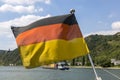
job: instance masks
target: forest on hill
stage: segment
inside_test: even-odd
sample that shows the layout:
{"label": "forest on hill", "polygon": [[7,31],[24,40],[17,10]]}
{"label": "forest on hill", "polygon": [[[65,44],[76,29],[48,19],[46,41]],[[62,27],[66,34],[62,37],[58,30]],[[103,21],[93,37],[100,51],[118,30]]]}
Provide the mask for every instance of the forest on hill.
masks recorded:
{"label": "forest on hill", "polygon": [[90,50],[90,53],[95,64],[99,66],[108,67],[113,66],[113,64],[111,64],[111,59],[120,60],[120,32],[118,33],[117,33],[113,35],[91,35],[87,37],[86,36],[86,41]]}
{"label": "forest on hill", "polygon": [[[97,66],[108,67],[115,66],[111,63],[111,59],[120,60],[120,32],[117,33],[113,35],[91,35],[86,37],[85,39],[90,51],[90,54],[92,58],[94,63]],[[22,65],[22,63],[18,49],[16,49],[12,51],[8,50],[9,51],[1,50],[0,51],[0,65],[4,65],[7,66],[12,64],[15,65]],[[89,66],[90,64],[89,60],[87,56],[82,56],[84,57],[79,57],[74,59],[70,61],[69,61],[72,65],[76,65],[76,62],[78,62],[82,64],[80,65]]]}

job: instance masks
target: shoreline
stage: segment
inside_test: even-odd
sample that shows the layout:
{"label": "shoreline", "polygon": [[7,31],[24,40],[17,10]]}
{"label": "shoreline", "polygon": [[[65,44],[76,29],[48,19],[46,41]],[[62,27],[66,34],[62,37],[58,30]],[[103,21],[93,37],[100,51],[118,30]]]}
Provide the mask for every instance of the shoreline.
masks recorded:
{"label": "shoreline", "polygon": [[[96,69],[120,69],[120,67],[105,67],[95,66]],[[68,66],[71,68],[92,68],[92,66]]]}
{"label": "shoreline", "polygon": [[[95,66],[96,69],[120,69],[120,67],[105,67]],[[92,66],[67,66],[70,68],[92,68]],[[6,66],[0,65],[0,67],[25,67],[21,65],[19,66]],[[41,67],[43,66],[38,66]]]}

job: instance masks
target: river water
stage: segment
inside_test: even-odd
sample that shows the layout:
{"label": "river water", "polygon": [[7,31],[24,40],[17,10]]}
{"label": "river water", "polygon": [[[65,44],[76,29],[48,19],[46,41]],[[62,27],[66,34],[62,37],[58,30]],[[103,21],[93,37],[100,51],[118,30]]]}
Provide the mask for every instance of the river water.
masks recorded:
{"label": "river water", "polygon": [[[39,68],[29,69],[25,69],[25,68],[20,66],[16,67],[10,67],[6,66],[8,67],[1,66],[0,69],[0,80],[95,80],[95,77],[92,69],[90,68],[70,68],[70,70],[66,71],[59,70],[45,69]],[[98,74],[102,79],[103,80],[120,80],[120,69],[96,69],[96,70]]]}

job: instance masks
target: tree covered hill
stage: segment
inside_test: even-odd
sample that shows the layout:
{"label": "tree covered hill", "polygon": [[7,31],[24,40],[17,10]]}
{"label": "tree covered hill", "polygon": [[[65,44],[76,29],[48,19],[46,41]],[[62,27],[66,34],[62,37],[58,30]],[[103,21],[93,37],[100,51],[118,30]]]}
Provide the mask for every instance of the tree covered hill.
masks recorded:
{"label": "tree covered hill", "polygon": [[113,35],[91,35],[87,37],[86,36],[86,41],[90,50],[90,52],[92,56],[93,60],[96,65],[105,66],[103,67],[112,66],[111,63],[111,59],[113,59],[120,60],[120,32],[118,33],[117,33]]}
{"label": "tree covered hill", "polygon": [[[111,61],[109,60],[113,59],[120,60],[120,32],[118,33],[117,33],[113,35],[91,35],[85,38],[86,41],[90,50],[90,53],[92,57],[93,61],[96,64],[94,65],[104,66],[102,67],[107,67],[112,66]],[[20,60],[20,55],[18,49],[16,49],[12,51],[8,50],[9,51],[1,50],[0,51],[0,65],[8,65],[12,64],[17,65],[22,65],[21,58]],[[89,61],[87,57],[88,56],[84,56],[85,60],[84,61],[85,64],[83,65],[90,65]],[[83,59],[83,57],[78,57],[81,59]],[[77,60],[80,61],[82,60]]]}
{"label": "tree covered hill", "polygon": [[18,49],[16,49],[12,51],[8,50],[9,51],[1,50],[0,51],[0,65],[8,66],[9,65],[21,65],[22,64],[19,53]]}

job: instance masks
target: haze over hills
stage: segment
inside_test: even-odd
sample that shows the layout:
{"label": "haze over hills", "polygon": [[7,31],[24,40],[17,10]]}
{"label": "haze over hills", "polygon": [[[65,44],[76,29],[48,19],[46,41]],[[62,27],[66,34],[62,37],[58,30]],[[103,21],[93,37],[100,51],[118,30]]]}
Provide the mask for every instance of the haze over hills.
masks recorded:
{"label": "haze over hills", "polygon": [[[111,63],[111,59],[113,59],[120,60],[120,32],[117,33],[113,35],[91,35],[85,38],[86,41],[90,50],[90,53],[92,57],[93,61],[95,64],[96,65],[106,67],[114,66]],[[22,65],[21,58],[20,60],[20,55],[18,49],[16,49],[12,51],[8,50],[9,51],[1,50],[0,51],[0,65],[6,65],[6,66],[11,64],[16,65]],[[87,56],[84,56],[85,60],[84,61],[85,64],[83,65],[90,65],[89,63],[89,59],[88,61]],[[80,59],[83,59],[83,57],[80,57]],[[77,60],[80,61],[82,60]]]}

